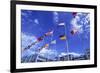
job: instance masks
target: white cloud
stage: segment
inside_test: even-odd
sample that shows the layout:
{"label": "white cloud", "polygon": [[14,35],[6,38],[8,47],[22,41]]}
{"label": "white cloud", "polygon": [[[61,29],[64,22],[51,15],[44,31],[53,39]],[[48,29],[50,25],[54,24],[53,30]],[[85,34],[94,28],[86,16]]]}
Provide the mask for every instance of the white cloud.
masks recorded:
{"label": "white cloud", "polygon": [[83,55],[78,53],[73,52],[65,53],[67,52],[62,52],[59,56],[59,57],[69,55],[69,54],[74,56],[78,56]]}
{"label": "white cloud", "polygon": [[21,14],[21,15],[27,18],[32,15],[32,11],[28,10],[24,12],[23,11],[22,9]]}
{"label": "white cloud", "polygon": [[90,14],[87,14],[84,20],[85,21],[84,24],[88,24],[90,20],[89,16],[90,18]]}
{"label": "white cloud", "polygon": [[77,13],[75,17],[71,20],[71,29],[77,29],[79,34],[83,33],[85,31],[90,31],[87,29],[90,29],[90,23],[89,25],[90,19],[90,14],[88,13]]}
{"label": "white cloud", "polygon": [[58,23],[59,19],[59,15],[58,12],[53,12],[54,20],[55,23]]}
{"label": "white cloud", "polygon": [[[40,47],[41,49],[42,44],[43,46],[42,42],[40,43],[38,43],[33,46],[29,49],[23,51],[22,53],[22,57],[25,56],[30,56],[30,55],[38,53],[39,54],[43,56],[48,57],[49,55],[49,58],[53,58],[53,57],[57,56],[57,51],[56,50],[52,50],[48,48],[43,48],[40,52],[40,54],[38,50]],[[22,38],[21,36],[22,40],[21,38],[22,42],[22,49],[23,49],[32,43],[38,40],[35,38],[37,37],[33,36],[27,35],[23,33],[22,34]]]}
{"label": "white cloud", "polygon": [[40,24],[39,23],[38,19],[34,19],[34,23],[36,24]]}
{"label": "white cloud", "polygon": [[27,56],[29,56],[36,53],[35,51],[31,51],[29,48],[28,50],[24,51],[23,50],[22,57]]}
{"label": "white cloud", "polygon": [[53,15],[58,16],[58,13],[56,12],[53,13],[55,14]]}
{"label": "white cloud", "polygon": [[37,40],[35,36],[25,35],[27,34],[22,33],[21,35],[22,47],[23,48],[24,48],[30,44],[36,41]]}
{"label": "white cloud", "polygon": [[[42,44],[43,43],[40,43],[36,44],[29,49],[23,51],[22,53],[22,57],[25,56],[29,56],[33,54],[39,53],[40,55],[45,56],[45,57],[49,56],[49,58],[53,57],[52,58],[56,56],[57,56],[57,51],[56,50],[52,50],[48,48],[47,50],[47,48],[43,48],[40,52],[40,53],[39,52],[38,49],[41,48]],[[23,33],[22,34],[22,38],[21,36],[22,40],[21,38],[22,42],[22,49],[23,49],[32,43],[38,40],[35,38],[37,37],[33,36],[27,35]],[[40,47],[39,46],[40,44]]]}
{"label": "white cloud", "polygon": [[[33,36],[27,35],[23,33],[21,35],[21,43],[22,41],[21,45],[22,43],[21,48],[22,50],[29,45],[37,40],[35,36]],[[22,56],[26,56],[27,54],[27,56],[35,53],[35,51],[31,51],[31,49],[27,49],[29,50],[22,51]],[[33,46],[30,48],[34,49],[36,48],[33,48],[37,46]]]}
{"label": "white cloud", "polygon": [[81,54],[73,52],[70,52],[72,53],[68,53],[74,56],[80,56]]}
{"label": "white cloud", "polygon": [[67,53],[62,52],[59,56],[59,57],[67,55]]}
{"label": "white cloud", "polygon": [[82,25],[78,24],[78,21],[80,21],[80,17],[77,15],[76,14],[75,18],[73,18],[71,22],[72,28],[73,29],[77,29],[78,31],[78,32],[82,33],[83,32]]}
{"label": "white cloud", "polygon": [[28,13],[22,12],[21,11],[21,15],[27,17],[28,17],[27,14]]}
{"label": "white cloud", "polygon": [[40,55],[44,56],[45,57],[52,58],[52,59],[56,57],[57,55],[57,51],[56,50],[46,49],[48,48],[44,48],[40,51]]}

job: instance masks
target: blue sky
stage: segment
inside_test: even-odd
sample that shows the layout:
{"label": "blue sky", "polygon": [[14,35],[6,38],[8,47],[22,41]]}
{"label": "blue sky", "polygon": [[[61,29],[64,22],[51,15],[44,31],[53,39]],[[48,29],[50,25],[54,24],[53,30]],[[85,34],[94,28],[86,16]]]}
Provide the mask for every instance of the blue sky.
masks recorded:
{"label": "blue sky", "polygon": [[[46,33],[52,30],[55,31],[52,33],[54,34],[45,38],[43,38],[45,39],[38,44],[41,46],[45,44],[50,44],[49,47],[49,50],[57,50],[55,51],[59,54],[63,52],[66,52],[67,50],[66,46],[67,48],[66,42],[68,42],[68,48],[69,52],[82,53],[84,53],[85,49],[90,48],[90,26],[89,13],[77,13],[74,17],[73,12],[60,12],[48,11],[44,11],[28,10],[21,10],[21,31],[23,35],[24,33],[24,35],[33,37],[33,39],[31,39],[31,41],[25,43],[22,42],[22,48],[24,45],[24,47],[31,43],[35,41],[32,40],[36,40],[36,36],[37,38],[42,36]],[[65,40],[60,40],[59,37],[60,35],[64,35],[62,34],[66,35],[67,39]],[[77,29],[77,33],[73,35],[72,35],[70,31],[74,28]],[[56,40],[56,44],[51,44],[49,43],[54,40],[55,40]],[[64,26],[59,26],[60,23],[64,23],[65,24],[65,28]],[[32,48],[36,49],[39,47],[35,48],[34,47]],[[24,42],[25,40],[27,38],[24,38]],[[66,27],[66,32],[65,30]],[[27,45],[25,44],[27,43]]]}

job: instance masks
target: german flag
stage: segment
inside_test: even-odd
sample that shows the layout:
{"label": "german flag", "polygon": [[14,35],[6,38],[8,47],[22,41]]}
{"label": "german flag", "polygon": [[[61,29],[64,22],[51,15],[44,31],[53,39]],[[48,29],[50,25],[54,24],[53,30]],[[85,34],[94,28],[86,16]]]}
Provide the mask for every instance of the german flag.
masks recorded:
{"label": "german flag", "polygon": [[59,36],[61,40],[66,40],[66,36],[65,35],[61,35]]}

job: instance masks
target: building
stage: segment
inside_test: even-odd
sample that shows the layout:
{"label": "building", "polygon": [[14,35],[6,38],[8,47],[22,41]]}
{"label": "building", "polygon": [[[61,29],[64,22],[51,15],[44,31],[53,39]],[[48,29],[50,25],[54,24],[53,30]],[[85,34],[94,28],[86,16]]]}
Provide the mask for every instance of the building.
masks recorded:
{"label": "building", "polygon": [[56,57],[55,59],[51,59],[44,57],[40,55],[37,57],[37,62],[48,62],[53,61],[57,61]]}

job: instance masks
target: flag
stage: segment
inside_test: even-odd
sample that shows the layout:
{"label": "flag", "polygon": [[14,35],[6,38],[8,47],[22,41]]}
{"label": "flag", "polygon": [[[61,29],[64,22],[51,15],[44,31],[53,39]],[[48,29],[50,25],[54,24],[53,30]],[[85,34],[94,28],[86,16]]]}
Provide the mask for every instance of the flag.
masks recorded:
{"label": "flag", "polygon": [[75,17],[77,13],[78,12],[74,12],[71,14]]}
{"label": "flag", "polygon": [[49,47],[49,44],[46,44],[37,50],[40,52],[42,49],[47,48]]}
{"label": "flag", "polygon": [[71,34],[73,35],[77,33],[79,31],[77,29],[73,29],[72,31],[71,29]]}
{"label": "flag", "polygon": [[59,36],[61,40],[66,40],[66,36],[65,35],[61,35]]}
{"label": "flag", "polygon": [[71,13],[74,15],[75,15],[78,13],[76,12]]}
{"label": "flag", "polygon": [[45,43],[44,48],[48,48],[49,46],[49,44],[46,44]]}
{"label": "flag", "polygon": [[49,36],[53,34],[53,31],[52,31],[45,33],[45,36]]}
{"label": "flag", "polygon": [[51,44],[56,44],[56,40],[52,40],[54,41],[51,41]]}
{"label": "flag", "polygon": [[64,22],[62,23],[57,24],[60,26],[64,26],[66,24]]}
{"label": "flag", "polygon": [[42,41],[43,39],[43,37],[39,37],[38,39],[37,37],[37,41]]}

